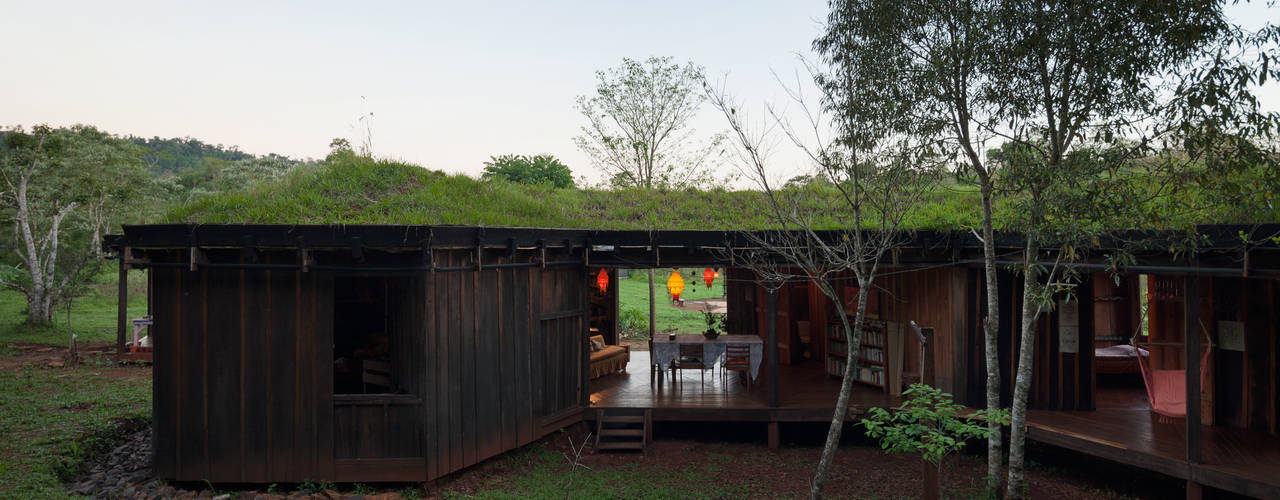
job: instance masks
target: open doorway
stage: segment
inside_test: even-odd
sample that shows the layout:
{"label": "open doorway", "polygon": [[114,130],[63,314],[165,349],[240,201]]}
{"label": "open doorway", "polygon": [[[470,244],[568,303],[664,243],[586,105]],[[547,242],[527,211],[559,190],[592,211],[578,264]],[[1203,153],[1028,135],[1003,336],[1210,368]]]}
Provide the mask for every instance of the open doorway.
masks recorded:
{"label": "open doorway", "polygon": [[1145,359],[1150,356],[1149,350],[1136,345],[1145,342],[1149,334],[1149,311],[1152,297],[1149,292],[1151,276],[1145,275],[1125,275],[1117,279],[1109,275],[1099,273],[1093,276],[1094,357],[1096,397],[1094,406],[1100,410],[1134,409],[1145,410],[1150,408],[1141,370],[1139,356]]}

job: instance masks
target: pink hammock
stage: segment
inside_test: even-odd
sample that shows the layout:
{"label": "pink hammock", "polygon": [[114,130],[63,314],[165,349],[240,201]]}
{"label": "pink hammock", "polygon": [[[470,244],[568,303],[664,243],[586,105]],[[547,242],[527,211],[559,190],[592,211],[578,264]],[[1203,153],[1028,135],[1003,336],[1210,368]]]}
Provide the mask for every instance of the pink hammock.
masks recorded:
{"label": "pink hammock", "polygon": [[[1152,411],[1164,417],[1175,418],[1184,418],[1186,414],[1186,369],[1152,369],[1149,365],[1149,358],[1137,355],[1137,348],[1134,355],[1138,357],[1138,362],[1146,387]],[[1207,364],[1213,347],[1212,343],[1202,326],[1202,331],[1205,335],[1207,341],[1205,351],[1200,361],[1200,388],[1205,387],[1208,368]],[[1149,346],[1162,344],[1132,342],[1136,346],[1142,344]]]}

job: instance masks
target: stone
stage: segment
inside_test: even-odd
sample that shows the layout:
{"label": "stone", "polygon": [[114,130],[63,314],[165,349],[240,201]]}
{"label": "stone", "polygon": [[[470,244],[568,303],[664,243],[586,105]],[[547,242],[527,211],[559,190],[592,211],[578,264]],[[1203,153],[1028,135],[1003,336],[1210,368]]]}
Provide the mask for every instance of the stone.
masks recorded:
{"label": "stone", "polygon": [[66,364],[61,361],[52,361],[46,364],[46,366],[50,368],[61,368],[65,366],[65,365]]}

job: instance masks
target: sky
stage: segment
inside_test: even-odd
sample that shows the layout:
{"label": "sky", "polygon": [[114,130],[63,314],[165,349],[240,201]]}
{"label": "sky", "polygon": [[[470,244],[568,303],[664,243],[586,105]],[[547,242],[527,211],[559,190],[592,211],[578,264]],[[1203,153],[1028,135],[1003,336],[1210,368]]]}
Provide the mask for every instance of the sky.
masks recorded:
{"label": "sky", "polygon": [[[491,155],[552,153],[580,176],[600,180],[589,160],[572,142],[585,120],[575,108],[575,97],[593,92],[596,71],[616,66],[626,57],[668,56],[698,64],[750,108],[787,101],[775,74],[794,82],[800,55],[811,57],[810,42],[819,35],[827,7],[826,0],[699,2],[601,0],[593,2],[293,2],[7,2],[0,23],[8,48],[0,53],[0,125],[90,124],[119,135],[197,138],[211,144],[235,145],[249,153],[322,158],[331,139],[344,136],[357,145],[365,135],[359,117],[371,112],[372,153],[448,172],[478,175]],[[1277,12],[1256,4],[1231,7],[1228,12],[1247,25],[1277,17]],[[798,154],[778,154],[779,179],[805,171]],[[725,125],[706,105],[694,124],[699,133],[713,133]],[[1263,97],[1266,107],[1280,110],[1280,91],[1270,84]]]}

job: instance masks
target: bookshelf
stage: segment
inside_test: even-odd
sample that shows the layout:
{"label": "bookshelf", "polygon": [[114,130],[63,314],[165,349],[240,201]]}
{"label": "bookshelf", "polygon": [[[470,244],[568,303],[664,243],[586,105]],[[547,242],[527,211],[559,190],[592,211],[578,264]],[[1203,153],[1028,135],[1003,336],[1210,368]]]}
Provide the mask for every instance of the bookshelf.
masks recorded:
{"label": "bookshelf", "polygon": [[[887,322],[871,319],[865,319],[862,326],[863,337],[859,350],[859,356],[853,372],[856,381],[870,385],[885,388],[888,374],[889,348]],[[847,339],[841,322],[837,319],[829,322],[827,329],[827,373],[832,376],[842,376],[847,364]]]}

